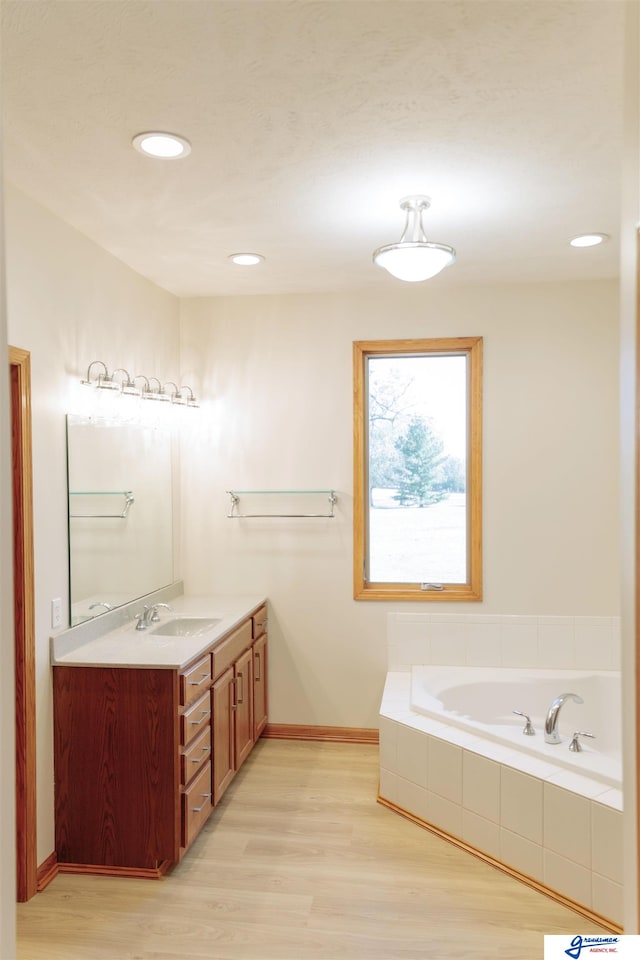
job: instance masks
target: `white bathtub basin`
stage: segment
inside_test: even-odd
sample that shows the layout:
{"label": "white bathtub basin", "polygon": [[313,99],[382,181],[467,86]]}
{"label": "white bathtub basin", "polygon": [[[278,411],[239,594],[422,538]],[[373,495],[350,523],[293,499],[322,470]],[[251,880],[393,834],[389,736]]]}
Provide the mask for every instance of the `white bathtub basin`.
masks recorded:
{"label": "white bathtub basin", "polygon": [[[425,716],[513,749],[532,754],[545,761],[586,776],[596,776],[612,786],[619,786],[621,777],[621,690],[620,675],[612,671],[589,671],[437,666],[413,666],[411,681],[411,709]],[[582,697],[585,703],[567,702],[561,709],[559,723],[561,743],[552,745],[544,741],[544,723],[547,711],[554,698],[563,692],[573,692]],[[574,731],[587,731],[595,735],[595,739],[584,740],[582,753],[570,753],[568,747]],[[523,736],[524,720],[512,712],[517,709],[531,715],[536,736]]]}

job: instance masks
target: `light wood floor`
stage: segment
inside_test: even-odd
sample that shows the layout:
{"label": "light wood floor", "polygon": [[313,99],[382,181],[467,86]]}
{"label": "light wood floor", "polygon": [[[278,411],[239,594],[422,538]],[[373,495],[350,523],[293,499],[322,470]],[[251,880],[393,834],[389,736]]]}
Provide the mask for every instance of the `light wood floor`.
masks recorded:
{"label": "light wood floor", "polygon": [[18,906],[19,960],[455,960],[542,960],[544,933],[601,933],[602,929],[376,803],[378,750],[376,746],[261,740],[184,861],[161,881],[153,881],[62,875],[32,901]]}

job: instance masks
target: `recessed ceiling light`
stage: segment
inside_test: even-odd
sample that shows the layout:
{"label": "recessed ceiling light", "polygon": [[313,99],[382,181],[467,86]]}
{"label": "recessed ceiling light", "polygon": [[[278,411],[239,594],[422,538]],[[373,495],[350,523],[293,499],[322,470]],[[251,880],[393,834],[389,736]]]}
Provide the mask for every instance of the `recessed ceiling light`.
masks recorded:
{"label": "recessed ceiling light", "polygon": [[253,253],[238,253],[229,256],[229,258],[234,264],[238,265],[251,266],[256,265],[264,261],[264,256]]}
{"label": "recessed ceiling light", "polygon": [[131,142],[136,150],[148,156],[165,159],[174,159],[186,157],[191,151],[191,145],[186,139],[178,135],[160,132],[147,132],[136,135]]}
{"label": "recessed ceiling light", "polygon": [[592,233],[590,234],[580,235],[575,237],[570,240],[570,245],[577,247],[587,247],[599,245],[608,239],[608,235],[601,233]]}

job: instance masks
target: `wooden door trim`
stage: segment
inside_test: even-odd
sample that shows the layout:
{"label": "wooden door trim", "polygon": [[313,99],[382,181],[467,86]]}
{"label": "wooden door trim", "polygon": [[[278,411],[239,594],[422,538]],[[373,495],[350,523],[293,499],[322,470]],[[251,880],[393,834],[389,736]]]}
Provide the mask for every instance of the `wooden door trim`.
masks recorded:
{"label": "wooden door trim", "polygon": [[37,892],[36,797],[35,660],[33,524],[30,352],[9,346],[12,433],[14,602],[16,717],[16,818],[17,852],[17,897],[20,902],[28,900]]}

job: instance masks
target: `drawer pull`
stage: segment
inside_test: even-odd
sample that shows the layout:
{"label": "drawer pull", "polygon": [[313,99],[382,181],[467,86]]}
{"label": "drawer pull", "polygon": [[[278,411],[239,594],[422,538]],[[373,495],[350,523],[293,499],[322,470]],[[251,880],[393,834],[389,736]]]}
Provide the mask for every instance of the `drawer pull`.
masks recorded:
{"label": "drawer pull", "polygon": [[189,720],[189,725],[197,725],[201,724],[203,720],[207,717],[211,715],[211,710],[204,710],[201,712],[201,716],[199,720]]}
{"label": "drawer pull", "polygon": [[241,691],[241,695],[238,695],[237,703],[239,704],[244,702],[244,678],[242,672],[238,672],[237,680],[242,681]]}
{"label": "drawer pull", "polygon": [[202,748],[202,755],[197,758],[190,758],[190,762],[198,765],[211,750],[211,746],[206,746]]}
{"label": "drawer pull", "polygon": [[256,651],[254,655],[255,656],[256,666],[254,677],[255,682],[259,682],[261,679],[261,659],[260,652]]}
{"label": "drawer pull", "polygon": [[207,804],[207,801],[211,800],[212,795],[210,792],[205,794],[201,794],[205,801],[203,804],[198,807],[191,808],[193,812],[199,812],[203,810]]}
{"label": "drawer pull", "polygon": [[197,681],[189,681],[188,684],[194,686],[199,686],[207,680],[210,679],[210,673],[208,672],[204,674],[203,673],[201,680]]}

